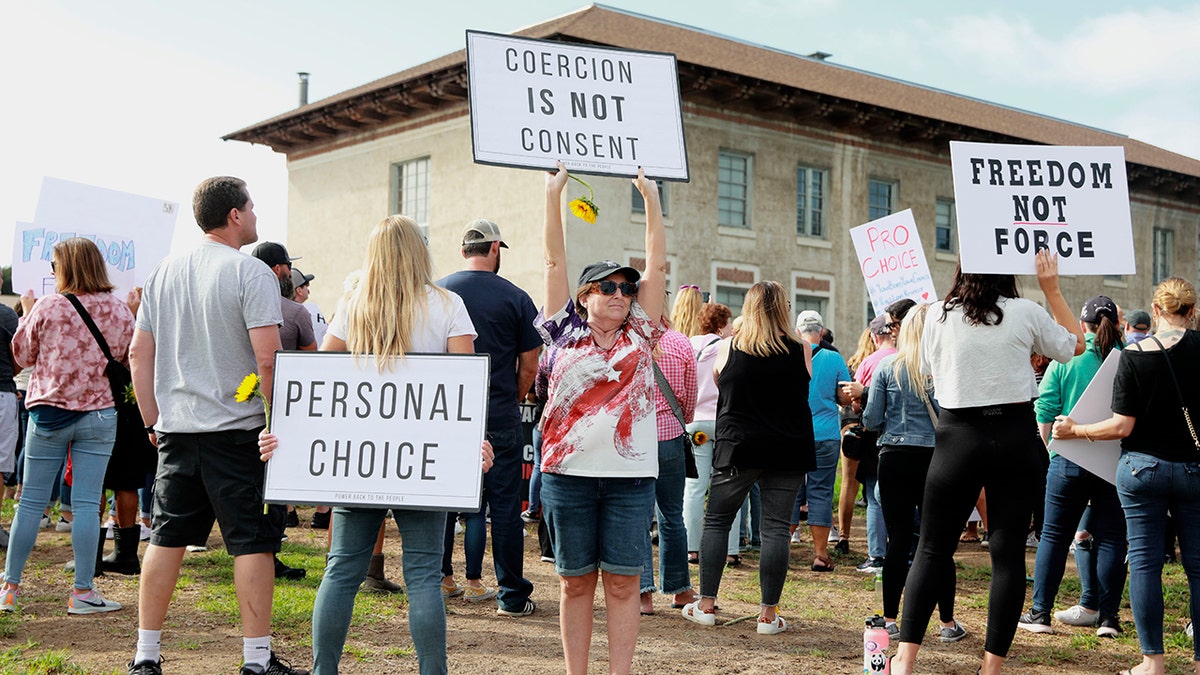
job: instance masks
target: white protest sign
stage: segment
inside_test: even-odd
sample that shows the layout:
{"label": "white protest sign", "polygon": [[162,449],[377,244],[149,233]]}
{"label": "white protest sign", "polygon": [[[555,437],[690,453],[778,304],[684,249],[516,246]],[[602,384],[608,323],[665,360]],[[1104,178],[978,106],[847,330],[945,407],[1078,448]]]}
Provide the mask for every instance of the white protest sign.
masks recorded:
{"label": "white protest sign", "polygon": [[[1120,349],[1113,349],[1108,356],[1068,415],[1078,425],[1107,421],[1113,413],[1111,409],[1113,386],[1120,355]],[[1065,440],[1052,440],[1049,449],[1065,457],[1091,473],[1115,485],[1117,466],[1120,455],[1120,440],[1088,442],[1085,438]]]}
{"label": "white protest sign", "polygon": [[639,165],[652,178],[682,181],[689,180],[676,61],[673,54],[630,51],[467,31],[470,114],[474,159],[478,163],[552,170],[559,159],[573,172],[627,176],[636,175]]}
{"label": "white protest sign", "polygon": [[54,281],[49,267],[55,244],[72,237],[85,237],[95,242],[106,260],[109,279],[117,288],[118,297],[142,284],[154,267],[169,251],[179,207],[177,203],[46,177],[43,182],[34,223],[17,223],[14,236],[13,289],[19,294],[31,288],[40,295],[54,292]]}
{"label": "white protest sign", "polygon": [[482,486],[481,447],[486,428],[489,358],[478,355],[410,355],[396,362],[394,369],[380,373],[372,357],[356,359],[348,353],[304,352],[277,352],[275,364],[271,429],[279,437],[279,447],[267,466],[264,497],[267,502],[371,506],[458,511],[478,510]]}
{"label": "white protest sign", "polygon": [[950,142],[962,271],[970,273],[1036,274],[1035,252],[1044,247],[1058,255],[1060,275],[1135,274],[1133,238],[1123,147],[1085,147],[993,144]]}
{"label": "white protest sign", "polygon": [[897,300],[909,298],[919,303],[933,302],[937,297],[918,232],[911,210],[907,209],[851,229],[850,234],[856,250],[871,302],[878,313]]}

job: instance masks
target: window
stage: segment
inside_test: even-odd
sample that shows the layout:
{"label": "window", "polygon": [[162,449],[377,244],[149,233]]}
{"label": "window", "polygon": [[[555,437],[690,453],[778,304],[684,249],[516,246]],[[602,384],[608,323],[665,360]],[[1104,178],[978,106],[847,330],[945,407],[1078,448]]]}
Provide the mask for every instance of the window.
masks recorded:
{"label": "window", "polygon": [[[645,214],[645,204],[641,194],[638,190],[636,186],[631,185],[632,194],[631,199],[631,206],[633,214]],[[664,216],[669,215],[668,202],[668,185],[670,184],[663,181],[655,181],[659,189],[662,211]]]}
{"label": "window", "polygon": [[393,165],[392,190],[394,196],[392,213],[407,215],[416,221],[427,238],[429,234],[429,223],[430,183],[429,179],[430,157],[422,157]]}
{"label": "window", "polygon": [[802,312],[810,310],[818,312],[824,321],[829,321],[831,317],[827,317],[827,312],[828,298],[822,297],[799,294],[794,295],[792,311],[793,315],[797,316]]}
{"label": "window", "polygon": [[818,312],[822,317],[826,328],[832,329],[833,317],[830,312],[833,293],[834,278],[829,275],[804,271],[795,271],[791,273],[792,315],[793,322],[801,312],[809,310]]}
{"label": "window", "polygon": [[1173,230],[1154,228],[1153,233],[1153,260],[1152,283],[1157,284],[1166,278],[1172,276],[1173,244]]}
{"label": "window", "polygon": [[956,249],[955,235],[956,231],[956,220],[955,205],[952,200],[938,199],[936,203],[935,220],[935,251],[955,253]]}
{"label": "window", "polygon": [[890,215],[893,211],[893,196],[895,184],[890,182],[872,179],[869,183],[869,207],[868,220],[875,220]]}
{"label": "window", "polygon": [[735,318],[740,315],[744,304],[745,295],[749,289],[744,287],[717,285],[711,298],[713,302],[726,305],[730,308],[732,316]]}
{"label": "window", "polygon": [[798,235],[819,238],[828,238],[824,222],[825,187],[827,183],[827,171],[800,166],[797,169],[797,219],[796,226]]}
{"label": "window", "polygon": [[744,154],[726,151],[721,151],[719,155],[718,176],[718,225],[745,228],[750,228],[749,209],[749,200],[752,163],[751,156]]}

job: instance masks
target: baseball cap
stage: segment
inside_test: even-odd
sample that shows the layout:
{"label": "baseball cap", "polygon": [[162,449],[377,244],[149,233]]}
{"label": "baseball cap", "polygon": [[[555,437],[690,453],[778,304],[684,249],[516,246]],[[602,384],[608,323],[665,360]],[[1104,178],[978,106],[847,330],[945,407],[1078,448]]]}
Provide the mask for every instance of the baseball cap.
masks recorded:
{"label": "baseball cap", "polygon": [[633,282],[639,281],[641,275],[639,271],[629,266],[623,266],[614,261],[606,260],[587,265],[583,270],[578,281],[578,286],[582,286],[591,282],[600,280],[618,272],[624,273],[628,281]]}
{"label": "baseball cap", "polygon": [[891,333],[887,326],[888,322],[888,314],[877,314],[869,323],[869,328],[872,335],[887,335]]}
{"label": "baseball cap", "polygon": [[300,259],[300,257],[290,257],[285,246],[279,243],[271,242],[264,242],[256,246],[251,254],[273,268],[276,265],[290,265],[292,261]]}
{"label": "baseball cap", "polygon": [[469,222],[463,232],[462,245],[479,243],[496,242],[500,242],[501,247],[508,248],[507,244],[503,241],[498,225],[489,220],[483,219],[479,219]]}
{"label": "baseball cap", "polygon": [[820,314],[813,310],[806,310],[801,312],[798,316],[796,325],[798,329],[802,329],[813,327],[823,327],[823,320]]}
{"label": "baseball cap", "polygon": [[1091,324],[1097,324],[1102,316],[1106,316],[1115,324],[1117,321],[1118,314],[1116,305],[1108,296],[1098,295],[1087,300],[1084,304],[1081,312],[1080,319],[1085,322]]}
{"label": "baseball cap", "polygon": [[1139,331],[1148,331],[1151,324],[1151,318],[1148,312],[1139,309],[1130,311],[1126,315],[1126,322],[1135,329]]}
{"label": "baseball cap", "polygon": [[316,275],[306,274],[302,273],[298,268],[293,267],[291,271],[291,276],[293,284],[296,288],[306,285],[314,279]]}

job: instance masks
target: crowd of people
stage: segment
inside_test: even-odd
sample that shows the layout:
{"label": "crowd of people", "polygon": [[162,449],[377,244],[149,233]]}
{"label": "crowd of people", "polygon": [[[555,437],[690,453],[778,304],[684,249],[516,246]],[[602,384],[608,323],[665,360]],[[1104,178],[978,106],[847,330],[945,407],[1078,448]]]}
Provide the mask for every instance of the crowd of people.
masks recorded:
{"label": "crowd of people", "polygon": [[[19,610],[22,574],[67,469],[74,583],[66,601],[71,615],[121,610],[94,586],[98,570],[140,575],[137,642],[129,675],[162,675],[161,636],[186,549],[206,541],[215,521],[231,557],[243,633],[242,675],[307,675],[271,650],[273,580],[303,575],[278,559],[285,525],[299,523],[294,507],[262,504],[263,467],[284,443],[266,428],[263,408],[236,402],[233,389],[251,372],[268,402],[278,349],[349,352],[384,372],[394,371],[408,353],[488,353],[491,362],[480,510],[460,514],[396,507],[318,505],[311,525],[330,530],[328,558],[312,612],[313,673],[337,673],[360,587],[407,593],[409,626],[421,674],[448,673],[445,601],[495,603],[497,616],[518,619],[538,611],[524,568],[524,524],[539,524],[542,557],[559,575],[559,619],[566,672],[588,670],[597,585],[602,585],[610,673],[630,672],[642,616],[652,614],[660,592],[692,624],[716,626],[722,572],[757,547],[760,602],[756,633],[775,636],[790,628],[779,606],[792,552],[806,526],[814,549],[810,570],[825,574],[849,551],[855,496],[864,492],[866,557],[855,569],[880,576],[884,627],[898,645],[889,668],[897,675],[912,673],[936,605],[941,642],[959,642],[968,631],[955,617],[955,553],[973,508],[986,512],[986,542],[992,562],[982,674],[999,673],[1018,629],[1051,634],[1052,622],[1095,627],[1100,638],[1120,635],[1120,604],[1128,567],[1130,603],[1144,662],[1127,672],[1164,673],[1162,577],[1169,523],[1177,532],[1194,615],[1200,608],[1200,544],[1192,524],[1200,514],[1200,441],[1191,418],[1200,398],[1187,375],[1200,363],[1195,286],[1175,276],[1157,286],[1149,311],[1123,311],[1107,296],[1091,297],[1077,314],[1060,291],[1055,256],[1037,252],[1037,279],[1048,309],[1020,297],[1014,276],[957,272],[946,298],[931,305],[899,300],[870,320],[849,360],[840,353],[819,311],[792,312],[788,290],[771,280],[749,287],[739,317],[691,284],[668,293],[665,231],[657,185],[641,173],[632,181],[646,207],[644,268],[603,260],[586,265],[570,283],[561,197],[569,175],[561,164],[546,176],[544,231],[545,278],[540,313],[532,297],[499,275],[504,239],[494,221],[472,220],[462,232],[463,269],[438,281],[421,228],[408,216],[389,216],[372,229],[361,269],[352,276],[329,324],[307,297],[310,281],[281,244],[264,241],[249,256],[238,250],[258,240],[254,207],[245,183],[231,176],[208,179],[194,193],[193,210],[205,240],[191,252],[164,260],[124,302],[114,296],[99,249],[84,237],[65,240],[53,248],[54,295],[23,295],[16,312],[0,306],[0,335],[12,345],[0,355],[0,472],[20,493],[0,589],[0,611]],[[1084,424],[1067,416],[1111,352],[1119,352],[1110,419]],[[1047,446],[1052,439],[1121,440],[1116,476],[1097,476]],[[531,492],[522,495],[523,444],[519,403],[527,399],[540,404]],[[389,516],[401,533],[403,586],[384,577],[382,543]],[[1077,605],[1054,612],[1069,551],[1074,550],[1083,591]],[[139,490],[149,500],[150,542],[139,561]],[[100,518],[112,489],[114,552],[106,557]],[[1032,605],[1025,614],[1027,541],[1036,541]],[[137,401],[133,437],[119,429],[123,405]],[[483,562],[490,529],[495,589],[484,583]],[[462,584],[453,568],[457,531],[464,532]]]}

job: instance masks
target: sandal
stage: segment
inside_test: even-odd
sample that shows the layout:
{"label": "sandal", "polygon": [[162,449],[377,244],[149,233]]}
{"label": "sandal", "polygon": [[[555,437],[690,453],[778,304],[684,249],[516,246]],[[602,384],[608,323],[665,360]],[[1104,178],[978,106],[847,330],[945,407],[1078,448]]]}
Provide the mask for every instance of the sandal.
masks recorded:
{"label": "sandal", "polygon": [[689,552],[687,558],[688,564],[693,565],[699,565],[699,557],[698,552]]}
{"label": "sandal", "polygon": [[733,568],[741,566],[741,560],[740,555],[727,555],[726,557],[725,566],[729,568]]}
{"label": "sandal", "polygon": [[831,559],[827,558],[815,557],[811,569],[815,572],[832,572],[834,569]]}

